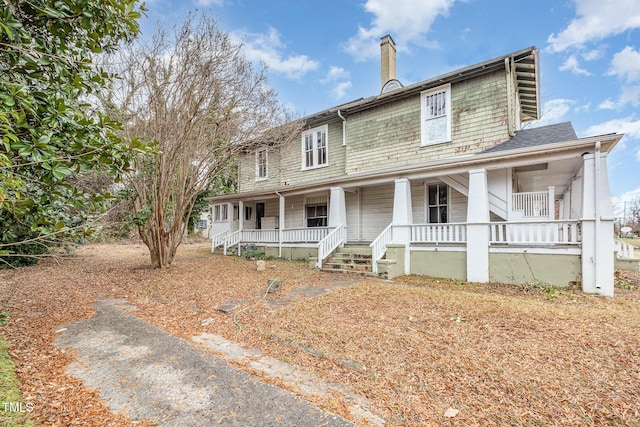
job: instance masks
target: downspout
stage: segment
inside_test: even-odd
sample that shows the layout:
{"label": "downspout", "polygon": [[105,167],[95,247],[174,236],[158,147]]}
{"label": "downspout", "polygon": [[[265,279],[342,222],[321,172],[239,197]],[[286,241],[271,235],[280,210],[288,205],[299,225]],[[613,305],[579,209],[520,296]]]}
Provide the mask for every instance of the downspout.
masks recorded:
{"label": "downspout", "polygon": [[347,144],[347,132],[346,134],[347,128],[347,121],[345,117],[342,114],[340,110],[338,110],[337,113],[338,117],[343,120],[343,141],[342,146],[346,146]]}
{"label": "downspout", "polygon": [[599,272],[599,252],[598,248],[600,233],[600,224],[601,220],[600,215],[599,197],[600,193],[600,156],[601,142],[597,141],[595,144],[595,152],[594,157],[595,165],[594,169],[595,177],[594,176],[595,190],[594,198],[595,204],[595,231],[594,236],[595,242],[594,260],[595,268],[594,266],[595,284],[597,290],[601,288],[599,281],[598,270]]}

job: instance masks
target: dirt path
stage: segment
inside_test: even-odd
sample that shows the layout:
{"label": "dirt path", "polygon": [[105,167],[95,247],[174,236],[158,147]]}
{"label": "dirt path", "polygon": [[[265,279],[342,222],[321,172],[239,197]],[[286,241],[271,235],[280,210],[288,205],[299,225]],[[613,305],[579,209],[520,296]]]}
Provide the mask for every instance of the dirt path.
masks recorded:
{"label": "dirt path", "polygon": [[67,368],[69,373],[80,379],[89,387],[97,390],[112,411],[134,419],[148,419],[163,426],[197,426],[210,425],[231,426],[246,425],[279,426],[352,426],[353,424],[333,414],[325,414],[316,406],[276,386],[259,381],[256,377],[232,368],[220,358],[193,348],[188,342],[167,333],[134,316],[130,311],[136,308],[126,305],[124,299],[99,300],[95,305],[96,313],[90,319],[62,326],[55,346],[75,349],[77,360]]}

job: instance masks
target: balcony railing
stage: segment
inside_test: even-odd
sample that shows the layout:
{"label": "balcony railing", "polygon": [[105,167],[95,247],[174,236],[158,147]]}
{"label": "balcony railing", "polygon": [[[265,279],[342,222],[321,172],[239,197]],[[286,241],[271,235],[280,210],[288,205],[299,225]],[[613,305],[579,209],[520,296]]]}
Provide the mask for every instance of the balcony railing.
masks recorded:
{"label": "balcony railing", "polygon": [[512,193],[512,211],[521,212],[523,218],[549,218],[549,214],[550,196],[550,191],[546,191],[542,192],[532,192]]}

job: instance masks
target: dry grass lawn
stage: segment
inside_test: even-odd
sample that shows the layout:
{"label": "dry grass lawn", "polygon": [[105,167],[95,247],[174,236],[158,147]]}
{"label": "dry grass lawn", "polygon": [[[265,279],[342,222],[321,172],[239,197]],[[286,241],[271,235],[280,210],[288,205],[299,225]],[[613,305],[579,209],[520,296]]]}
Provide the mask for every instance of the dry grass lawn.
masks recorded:
{"label": "dry grass lawn", "polygon": [[[126,297],[139,308],[136,314],[171,333],[189,339],[204,332],[216,334],[298,366],[328,382],[335,382],[369,398],[376,413],[393,425],[415,425],[640,426],[640,274],[619,274],[615,298],[601,298],[570,290],[558,294],[533,286],[482,285],[414,277],[392,282],[325,274],[309,269],[303,262],[267,261],[267,271],[256,272],[255,262],[209,254],[207,245],[184,245],[174,266],[165,271],[151,270],[146,249],[139,245],[98,245],[85,247],[58,264],[52,261],[23,269],[0,272],[0,308],[10,311],[9,325],[1,330],[9,345],[25,397],[36,405],[31,417],[41,425],[146,425],[110,413],[96,394],[63,372],[74,356],[52,347],[56,329],[62,324],[91,316],[91,302],[104,297]],[[229,315],[215,309],[229,300],[241,302],[241,308],[260,300],[270,279],[282,278],[281,292],[269,296],[270,304],[260,304],[239,314],[240,332]],[[349,418],[341,395],[331,399],[317,397],[316,404]],[[308,285],[335,289],[313,298],[303,297]],[[443,416],[449,407],[460,411],[453,419]]]}

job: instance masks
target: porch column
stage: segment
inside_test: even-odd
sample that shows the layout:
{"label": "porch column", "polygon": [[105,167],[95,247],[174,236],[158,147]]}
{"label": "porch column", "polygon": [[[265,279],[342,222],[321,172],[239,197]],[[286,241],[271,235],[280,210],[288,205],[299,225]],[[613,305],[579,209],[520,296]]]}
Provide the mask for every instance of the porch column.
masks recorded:
{"label": "porch column", "polygon": [[244,203],[241,199],[239,202],[239,231],[242,231],[244,226],[244,215],[245,217],[244,210]]}
{"label": "porch column", "polygon": [[564,193],[562,201],[563,202],[561,206],[562,219],[570,219],[571,217],[571,190],[569,186],[569,189]]}
{"label": "porch column", "polygon": [[601,154],[597,148],[595,154],[587,154],[583,156],[584,167],[583,172],[582,213],[582,288],[584,292],[612,296],[614,292],[614,241],[613,237],[614,223],[610,194],[606,161],[606,154]]}
{"label": "porch column", "polygon": [[570,213],[570,219],[577,219],[581,218],[582,199],[583,189],[583,176],[579,175],[572,180],[571,185]]}
{"label": "porch column", "polygon": [[471,282],[478,282],[485,283],[489,282],[489,207],[487,180],[487,173],[485,169],[469,170],[469,183],[467,219],[467,280]]}
{"label": "porch column", "polygon": [[340,187],[330,187],[330,206],[328,222],[328,227],[334,228],[342,225],[346,226],[346,208],[344,188]]}
{"label": "porch column", "polygon": [[285,199],[283,195],[279,194],[279,215],[278,238],[279,243],[278,254],[278,258],[282,258],[283,231],[285,226]]}
{"label": "porch column", "polygon": [[413,224],[412,211],[412,203],[410,182],[407,178],[395,179],[394,199],[392,223],[394,227],[392,240],[394,244],[403,244],[405,248],[405,257],[404,274],[410,274],[410,252],[411,230],[410,226]]}
{"label": "porch column", "polygon": [[555,188],[554,186],[550,186],[549,188],[548,186],[548,219],[551,220],[555,220]]}

